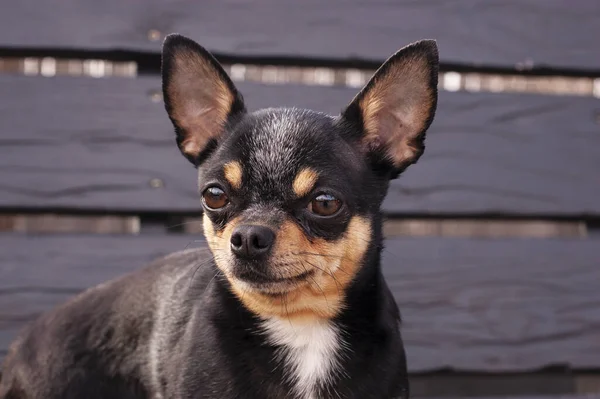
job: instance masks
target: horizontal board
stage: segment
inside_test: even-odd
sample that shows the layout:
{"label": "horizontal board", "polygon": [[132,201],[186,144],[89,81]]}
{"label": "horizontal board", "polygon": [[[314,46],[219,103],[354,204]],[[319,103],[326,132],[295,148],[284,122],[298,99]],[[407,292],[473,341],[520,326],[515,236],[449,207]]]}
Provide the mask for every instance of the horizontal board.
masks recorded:
{"label": "horizontal board", "polygon": [[[118,79],[93,79],[64,77],[44,78],[0,76],[0,85],[10,96],[0,96],[0,208],[59,209],[123,211],[199,211],[200,205],[195,180],[195,170],[177,151],[173,131],[161,101],[155,97],[160,85],[158,78]],[[383,208],[390,214],[457,214],[552,215],[575,217],[600,214],[600,128],[595,119],[600,106],[596,99],[510,94],[441,92],[436,118],[429,132],[425,155],[391,186]],[[356,90],[338,87],[327,87],[238,83],[250,109],[272,106],[299,106],[336,114],[354,97]]]}
{"label": "horizontal board", "polygon": [[[385,237],[407,236],[412,237],[462,237],[491,238],[542,238],[565,237],[586,237],[588,233],[585,221],[531,220],[503,220],[479,218],[473,219],[456,219],[418,218],[401,217],[403,218],[386,218],[383,225],[383,233]],[[203,232],[202,216],[185,217],[180,225],[184,233],[199,234]],[[36,230],[15,229],[12,231],[27,232],[36,232]],[[54,223],[60,223],[57,217]],[[35,223],[31,223],[32,227],[36,227]]]}
{"label": "horizontal board", "polygon": [[600,292],[597,288],[597,282],[600,277],[600,240],[508,240],[398,239],[387,242],[383,258],[383,270],[404,316],[404,334],[409,343],[408,354],[414,370],[426,370],[443,367],[474,372],[479,371],[507,372],[512,371],[531,371],[544,366],[566,366],[595,369],[600,359],[591,353],[600,351]]}
{"label": "horizontal board", "polygon": [[[594,393],[583,393],[561,394],[550,393],[548,394],[535,393],[529,394],[501,395],[491,394],[474,396],[470,395],[458,396],[454,395],[438,396],[428,396],[428,399],[443,399],[463,397],[462,398],[468,397],[470,399],[500,399],[498,398],[507,399],[600,399],[600,393],[592,392]],[[413,390],[411,385],[411,387],[411,393]],[[545,390],[545,386],[541,389]]]}
{"label": "horizontal board", "polygon": [[[579,372],[552,372],[540,371],[535,373],[431,373],[414,375],[410,375],[410,385],[411,397],[415,397],[431,399],[439,398],[454,399],[464,398],[473,399],[482,399],[487,396],[487,399],[542,399],[548,395],[547,399],[557,399],[561,397],[565,399],[573,393],[592,392],[579,390],[578,383]],[[527,395],[536,395],[531,398]]]}
{"label": "horizontal board", "polygon": [[[81,233],[118,234],[127,233],[132,234],[139,233],[140,229],[140,218],[137,216],[103,215],[67,215],[45,214],[6,214],[0,216],[0,231],[10,231],[24,233],[68,233],[72,234]],[[543,228],[547,233],[553,234],[552,229],[557,234],[577,234],[577,226],[569,227],[565,227],[555,228]]]}
{"label": "horizontal board", "polygon": [[[556,365],[578,368],[595,368],[599,366],[600,291],[596,288],[600,277],[600,240],[486,240],[450,239],[388,239],[383,254],[383,271],[401,309],[404,321],[403,330],[411,372],[417,372],[448,368],[464,371],[525,371]],[[8,343],[25,323],[83,289],[139,268],[155,257],[178,250],[204,245],[201,239],[182,235],[104,236],[28,236],[4,234],[0,236],[0,342],[0,349],[5,351]]]}
{"label": "horizontal board", "polygon": [[324,2],[313,0],[299,2],[274,0],[238,1],[205,0],[200,2],[155,0],[105,1],[101,6],[94,0],[65,0],[49,3],[32,0],[10,1],[4,0],[0,2],[3,11],[0,15],[0,47],[18,47],[105,50],[117,49],[159,51],[163,35],[174,32],[185,34],[199,41],[212,51],[231,55],[276,56],[299,58],[315,57],[342,60],[364,59],[382,61],[399,48],[412,41],[428,38],[438,39],[442,62],[507,67],[547,67],[600,70],[600,55],[595,38],[600,37],[600,25],[596,23],[600,5],[596,0],[578,0],[575,5],[561,0],[465,0],[442,2],[341,0]]}
{"label": "horizontal board", "polygon": [[[545,394],[547,395],[541,394],[517,395],[498,395],[476,396],[468,395],[468,399],[496,399],[500,398],[505,399],[600,399],[600,394],[596,393],[583,393],[579,394],[575,393],[571,394],[558,394]],[[449,396],[441,396],[437,397],[433,396],[427,399],[447,399]]]}

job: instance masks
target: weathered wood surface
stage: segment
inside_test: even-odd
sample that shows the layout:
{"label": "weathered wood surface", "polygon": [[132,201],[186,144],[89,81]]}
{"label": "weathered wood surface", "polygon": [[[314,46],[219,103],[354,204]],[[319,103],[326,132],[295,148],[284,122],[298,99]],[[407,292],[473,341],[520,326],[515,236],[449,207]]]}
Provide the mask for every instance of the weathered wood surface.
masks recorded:
{"label": "weathered wood surface", "polygon": [[41,313],[61,303],[84,289],[136,270],[152,260],[169,253],[203,244],[194,242],[201,237],[152,235],[142,237],[136,236],[84,236],[80,235],[28,236],[17,234],[0,234],[0,314],[0,358],[5,354],[9,344],[24,325]]}
{"label": "weathered wood surface", "polygon": [[[195,170],[178,152],[170,123],[161,102],[152,100],[159,87],[157,78],[113,79],[106,80],[60,77],[45,79],[0,75],[0,87],[11,96],[0,96],[0,207],[8,208],[112,210],[131,211],[198,211],[200,207],[195,181]],[[597,99],[534,95],[450,93],[442,91],[436,118],[429,133],[425,155],[391,186],[384,208],[390,214],[492,214],[584,216],[600,214],[600,129],[595,119],[600,107]],[[287,86],[238,83],[251,109],[272,106],[292,106],[307,107],[335,114],[354,97],[355,90],[337,87]]]}
{"label": "weathered wood surface", "polygon": [[234,1],[208,0],[199,2],[153,0],[105,1],[101,6],[94,0],[64,0],[49,2],[30,0],[13,1],[3,0],[0,4],[3,11],[0,15],[0,47],[16,47],[109,50],[114,49],[158,51],[164,34],[176,32],[191,36],[213,51],[230,55],[279,56],[298,58],[314,57],[343,60],[362,59],[382,61],[406,43],[425,38],[433,38],[439,41],[442,62],[506,67],[533,66],[599,70],[600,60],[596,38],[600,36],[600,26],[597,22],[600,6],[596,0],[579,0],[575,3],[558,0],[464,0],[445,2],[340,0],[324,2],[315,0],[298,2],[287,0]]}
{"label": "weathered wood surface", "polygon": [[[404,322],[404,332],[411,371],[425,371],[449,367],[465,371],[525,371],[552,365],[563,365],[575,368],[597,368],[600,364],[600,289],[600,242],[591,240],[483,240],[445,239],[387,239],[383,258],[385,275],[402,311]],[[155,257],[190,246],[201,246],[203,241],[191,242],[196,237],[183,235],[105,236],[26,236],[3,234],[0,240],[0,350],[6,350],[8,343],[23,325],[41,312],[52,307],[85,288],[136,269]]]}
{"label": "weathered wood surface", "polygon": [[388,242],[383,257],[384,273],[404,315],[404,334],[409,343],[408,353],[413,369],[424,370],[444,366],[462,370],[523,371],[550,365],[595,368],[599,364],[600,338],[600,240],[506,240],[398,239]]}
{"label": "weathered wood surface", "polygon": [[572,393],[599,392],[598,390],[586,390],[581,387],[579,377],[582,373],[572,372],[554,372],[545,370],[534,373],[440,373],[411,374],[410,379],[410,385],[411,397],[433,399],[437,398],[454,399],[462,398],[477,399],[506,399],[542,399],[547,395],[553,395],[549,399],[565,399],[570,396],[574,399],[578,397]]}
{"label": "weathered wood surface", "polygon": [[[115,234],[127,233],[132,234],[139,233],[140,229],[140,218],[136,216],[108,215],[67,215],[45,214],[5,214],[0,216],[0,231],[10,231],[22,233],[68,233],[73,234],[82,233]],[[545,228],[548,234],[555,235],[570,235],[577,234],[577,226],[555,226],[558,228]],[[526,232],[532,230],[525,227]]]}
{"label": "weathered wood surface", "polygon": [[579,394],[575,393],[571,394],[560,394],[558,395],[550,393],[548,394],[541,394],[519,395],[496,395],[480,396],[482,395],[474,396],[470,395],[466,396],[456,396],[454,395],[450,396],[446,395],[437,397],[429,397],[426,399],[458,399],[467,397],[470,399],[600,399],[600,394],[595,393],[585,394]]}

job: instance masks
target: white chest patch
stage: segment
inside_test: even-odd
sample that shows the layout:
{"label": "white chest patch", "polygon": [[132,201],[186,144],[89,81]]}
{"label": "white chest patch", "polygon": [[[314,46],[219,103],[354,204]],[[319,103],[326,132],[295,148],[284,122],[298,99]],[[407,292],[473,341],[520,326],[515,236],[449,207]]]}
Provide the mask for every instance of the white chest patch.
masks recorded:
{"label": "white chest patch", "polygon": [[270,343],[279,347],[278,360],[283,362],[285,376],[294,384],[297,395],[303,399],[317,399],[318,388],[329,381],[338,372],[340,352],[344,346],[338,328],[328,321],[295,322],[274,317],[263,322],[263,326]]}

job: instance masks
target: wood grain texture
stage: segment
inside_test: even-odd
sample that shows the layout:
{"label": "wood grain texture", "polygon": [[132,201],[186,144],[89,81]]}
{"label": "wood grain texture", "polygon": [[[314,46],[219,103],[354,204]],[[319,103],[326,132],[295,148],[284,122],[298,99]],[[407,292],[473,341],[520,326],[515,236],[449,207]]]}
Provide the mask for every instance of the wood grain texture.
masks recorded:
{"label": "wood grain texture", "polygon": [[133,271],[141,267],[153,259],[171,252],[198,245],[194,237],[151,235],[143,238],[129,235],[106,236],[58,235],[49,237],[2,234],[0,238],[0,325],[0,358],[5,354],[9,344],[24,325],[41,313],[62,302],[84,289]]}
{"label": "wood grain texture", "polygon": [[[0,207],[9,208],[102,210],[115,211],[199,211],[200,204],[195,181],[195,169],[178,153],[171,125],[161,102],[153,100],[161,82],[155,78],[124,79],[44,78],[0,76],[0,87],[12,96],[0,96]],[[383,208],[390,214],[451,214],[480,215],[487,214],[584,216],[600,214],[600,145],[600,127],[594,119],[600,105],[597,99],[485,93],[478,94],[441,92],[436,118],[427,138],[425,155],[391,186]],[[240,82],[239,87],[251,109],[273,106],[299,106],[336,114],[352,99],[357,91],[345,88],[267,85]]]}
{"label": "wood grain texture", "polygon": [[413,370],[427,370],[437,367],[447,367],[468,371],[486,370],[499,372],[516,371],[531,371],[544,365],[552,365],[591,368],[600,360],[595,354],[600,350],[600,292],[597,288],[597,282],[600,278],[600,242],[596,240],[479,240],[457,239],[398,239],[387,241],[383,257],[383,271],[404,315],[404,335],[409,343],[408,356]]}
{"label": "wood grain texture", "polygon": [[[600,293],[596,285],[600,278],[600,242],[591,240],[491,240],[435,239],[387,239],[383,257],[384,273],[401,309],[404,321],[403,328],[410,368],[414,372],[450,368],[463,371],[528,371],[551,365],[562,365],[577,368],[597,368],[600,364]],[[155,257],[190,246],[202,246],[203,240],[194,242],[189,236],[152,234],[141,236],[25,236],[5,234],[0,236],[0,333],[0,350],[6,350],[8,343],[26,322],[85,288],[136,269]]]}
{"label": "wood grain texture", "polygon": [[596,38],[600,36],[600,26],[597,22],[600,6],[596,0],[577,0],[576,5],[560,0],[463,0],[447,2],[405,0],[396,2],[359,0],[322,2],[315,0],[296,2],[290,0],[228,1],[215,0],[196,2],[179,0],[127,1],[109,0],[100,5],[94,0],[63,0],[47,3],[31,0],[13,1],[3,0],[0,18],[0,46],[75,49],[117,49],[158,51],[164,34],[178,32],[194,38],[213,51],[235,55],[304,57],[319,57],[345,60],[360,59],[382,61],[402,46],[416,40],[428,38],[438,39],[443,62],[507,67],[524,66],[547,66],[566,68],[600,70],[600,54],[597,50]]}

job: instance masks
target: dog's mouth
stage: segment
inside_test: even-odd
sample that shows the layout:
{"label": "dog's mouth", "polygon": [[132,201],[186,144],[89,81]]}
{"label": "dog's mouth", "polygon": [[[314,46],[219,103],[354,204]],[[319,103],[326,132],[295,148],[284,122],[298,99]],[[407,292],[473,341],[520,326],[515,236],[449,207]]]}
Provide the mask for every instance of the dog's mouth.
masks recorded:
{"label": "dog's mouth", "polygon": [[296,288],[307,280],[312,277],[315,272],[314,270],[308,270],[302,273],[292,276],[287,276],[283,277],[279,276],[272,276],[250,269],[246,269],[235,274],[235,277],[254,289],[264,294],[275,296],[284,294]]}

